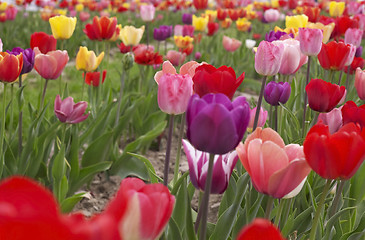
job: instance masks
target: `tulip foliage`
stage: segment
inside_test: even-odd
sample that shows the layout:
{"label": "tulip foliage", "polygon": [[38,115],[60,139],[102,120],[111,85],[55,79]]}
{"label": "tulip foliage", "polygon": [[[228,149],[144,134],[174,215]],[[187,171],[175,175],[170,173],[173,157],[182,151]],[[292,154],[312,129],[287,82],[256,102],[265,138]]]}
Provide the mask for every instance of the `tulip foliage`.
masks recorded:
{"label": "tulip foliage", "polygon": [[[0,2],[0,27],[2,31],[0,43],[0,119],[0,239],[65,239],[76,240],[165,239],[169,240],[264,239],[364,239],[365,235],[365,163],[365,61],[363,57],[365,23],[364,2],[348,1],[245,1],[219,0],[167,1],[163,0],[129,1],[106,0],[98,1],[51,1],[17,0],[12,3]],[[95,202],[109,202],[96,213],[86,217],[73,209],[81,200],[81,207],[94,206]],[[98,201],[98,192],[113,181],[117,183],[113,198]]]}

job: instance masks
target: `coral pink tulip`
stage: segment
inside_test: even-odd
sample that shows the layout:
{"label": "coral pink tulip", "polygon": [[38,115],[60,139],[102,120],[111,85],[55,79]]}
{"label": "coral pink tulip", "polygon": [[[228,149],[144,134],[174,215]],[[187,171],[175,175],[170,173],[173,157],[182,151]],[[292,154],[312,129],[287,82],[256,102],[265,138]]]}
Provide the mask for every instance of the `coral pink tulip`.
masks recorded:
{"label": "coral pink tulip", "polygon": [[322,46],[323,35],[322,30],[318,29],[304,28],[299,28],[298,41],[299,39],[300,45],[300,49],[302,53],[308,56],[317,56],[321,50]]}
{"label": "coral pink tulip", "polygon": [[166,113],[171,114],[181,114],[185,112],[188,106],[189,100],[193,93],[193,83],[192,79],[189,75],[171,74],[165,74],[159,79],[158,86],[158,104],[161,110]]}
{"label": "coral pink tulip", "polygon": [[[300,191],[303,182],[311,170],[305,159],[303,151],[303,147],[296,144],[290,144],[285,146],[284,142],[278,133],[270,128],[263,129],[257,128],[253,133],[248,136],[244,144],[240,143],[236,149],[243,166],[251,177],[253,185],[257,191],[271,196],[275,198],[282,198],[291,193],[289,197],[292,197]],[[293,189],[296,192],[292,193]]]}
{"label": "coral pink tulip", "polygon": [[48,80],[51,79],[57,79],[61,74],[69,59],[69,57],[67,51],[61,51],[59,50],[55,51],[51,51],[46,54],[41,53],[37,47],[33,49],[35,53],[36,54],[34,63],[34,67],[37,72],[44,78]]}
{"label": "coral pink tulip", "polygon": [[[268,115],[268,111],[264,110],[262,107],[260,109],[258,123],[257,127],[263,127],[265,125]],[[250,112],[250,120],[248,126],[248,130],[249,128],[251,132],[252,131],[254,122],[255,115],[257,107],[254,107]]]}
{"label": "coral pink tulip", "polygon": [[272,76],[278,73],[280,68],[284,50],[284,46],[282,44],[278,45],[278,46],[270,42],[265,41],[261,41],[259,45],[255,56],[255,68],[256,72],[262,75],[267,76]]}
{"label": "coral pink tulip", "polygon": [[242,42],[236,39],[227,37],[228,36],[223,36],[223,46],[226,51],[233,52],[237,50],[242,44]]}
{"label": "coral pink tulip", "polygon": [[332,134],[338,131],[343,125],[343,120],[342,115],[341,108],[334,108],[334,109],[327,113],[320,113],[318,117],[318,123],[320,122],[328,126],[330,134]]}
{"label": "coral pink tulip", "polygon": [[365,100],[365,71],[360,68],[358,68],[356,69],[355,78],[355,87],[358,95],[361,100]]}
{"label": "coral pink tulip", "polygon": [[[169,73],[170,74],[175,74],[177,73],[175,68],[171,62],[169,61],[165,61],[162,66],[162,71],[157,71],[154,77],[154,78],[157,83],[159,83],[160,78],[165,74]],[[195,69],[202,64],[200,64],[194,61],[189,61],[180,67],[180,72],[178,72],[182,75],[188,74],[192,79],[195,74]]]}
{"label": "coral pink tulip", "polygon": [[182,64],[185,60],[186,56],[186,54],[178,51],[173,50],[169,50],[166,55],[166,57],[174,66],[178,66]]}

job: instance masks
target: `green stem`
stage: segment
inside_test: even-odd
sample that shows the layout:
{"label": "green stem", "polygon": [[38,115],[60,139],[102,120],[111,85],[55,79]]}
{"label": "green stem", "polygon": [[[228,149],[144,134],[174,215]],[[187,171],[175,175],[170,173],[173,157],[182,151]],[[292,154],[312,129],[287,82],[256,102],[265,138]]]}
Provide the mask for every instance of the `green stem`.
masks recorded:
{"label": "green stem", "polygon": [[82,94],[81,92],[82,96],[81,94],[81,100],[83,100],[84,92],[85,85],[86,79],[86,73],[88,72],[84,71],[84,75],[82,89]]}
{"label": "green stem", "polygon": [[170,115],[169,126],[168,135],[166,153],[165,158],[164,175],[164,179],[163,177],[164,183],[164,185],[167,186],[168,184],[168,180],[169,166],[171,147],[172,139],[174,120],[174,115],[172,114]]}
{"label": "green stem", "polygon": [[274,130],[277,131],[278,127],[278,106],[274,106],[274,122],[275,120]]}
{"label": "green stem", "polygon": [[175,184],[178,178],[179,168],[179,166],[181,151],[182,141],[184,133],[185,121],[185,114],[183,114],[181,118],[180,129],[178,140],[178,145],[176,159],[175,163],[174,176],[173,181]]}
{"label": "green stem", "polygon": [[329,74],[329,79],[331,83],[333,83],[334,73],[335,73],[334,70],[328,70],[330,71]]}
{"label": "green stem", "polygon": [[13,123],[13,114],[14,110],[13,105],[14,87],[14,84],[11,84],[11,88],[10,103],[9,101],[10,107],[10,118],[8,130],[9,134],[9,139],[12,139]]}
{"label": "green stem", "polygon": [[47,79],[45,79],[45,84],[43,90],[41,103],[40,107],[39,112],[41,112],[43,108],[45,96],[48,83],[49,80]]}
{"label": "green stem", "polygon": [[[349,75],[350,67],[350,66],[347,67],[346,76],[346,81],[345,85],[346,89],[349,89],[349,79],[350,73]],[[346,94],[346,99],[348,95],[349,94]]]}
{"label": "green stem", "polygon": [[343,73],[343,71],[340,71],[339,80],[338,81],[338,85],[341,86],[341,82]]}
{"label": "green stem", "polygon": [[211,189],[213,171],[214,159],[214,154],[210,153],[208,169],[206,181],[205,185],[203,198],[201,206],[198,212],[202,211],[201,226],[199,239],[205,240],[206,238],[206,234],[207,218],[208,214],[209,200]]}
{"label": "green stem", "polygon": [[312,223],[312,227],[310,233],[310,240],[315,240],[317,228],[318,226],[321,213],[322,209],[324,205],[325,199],[330,187],[331,181],[331,179],[328,179],[324,187],[320,201],[316,210],[316,212]]}
{"label": "green stem", "polygon": [[306,133],[306,128],[305,124],[306,120],[307,102],[307,98],[308,98],[307,94],[305,90],[305,87],[308,85],[310,76],[310,68],[311,56],[308,56],[307,68],[306,83],[303,90],[304,94],[304,100],[303,111],[302,128],[302,137],[304,137]]}
{"label": "green stem", "polygon": [[[22,108],[21,103],[22,105],[21,101],[20,103],[21,99],[18,103],[19,116],[18,131],[18,155],[21,156],[22,148],[22,134],[23,116]],[[19,88],[23,87],[22,86],[22,74],[20,74],[19,79]]]}
{"label": "green stem", "polygon": [[121,80],[120,80],[121,82],[119,95],[118,104],[117,110],[115,124],[115,126],[116,128],[119,122],[121,103],[123,94],[125,79],[126,71],[122,70]]}
{"label": "green stem", "polygon": [[0,177],[1,179],[4,167],[4,158],[5,153],[3,152],[4,146],[5,130],[6,112],[6,92],[7,84],[5,83],[2,84],[4,85],[3,92],[3,102],[2,115],[1,130],[0,149]]}
{"label": "green stem", "polygon": [[285,202],[287,203],[284,211],[282,215],[284,217],[281,222],[280,224],[281,226],[280,230],[281,229],[285,226],[283,226],[286,222],[289,215],[290,210],[293,202],[293,198],[289,198],[291,199],[288,201],[286,200]]}
{"label": "green stem", "polygon": [[265,218],[269,220],[270,220],[270,215],[274,201],[274,198],[270,196],[269,196],[266,207],[265,214]]}
{"label": "green stem", "polygon": [[337,188],[335,197],[332,203],[331,208],[329,212],[329,218],[331,218],[336,212],[338,207],[339,201],[340,200],[343,189],[346,182],[345,180],[340,180],[339,183],[338,188]]}
{"label": "green stem", "polygon": [[254,120],[253,130],[254,132],[257,127],[258,121],[261,107],[263,95],[266,81],[267,77],[268,76],[264,76],[262,80],[261,90],[260,93],[257,105],[256,107],[257,107]]}
{"label": "green stem", "polygon": [[274,225],[278,226],[279,228],[279,225],[283,209],[284,205],[284,201],[286,200],[282,199],[281,199],[279,204],[279,208],[277,213],[275,217],[275,220]]}

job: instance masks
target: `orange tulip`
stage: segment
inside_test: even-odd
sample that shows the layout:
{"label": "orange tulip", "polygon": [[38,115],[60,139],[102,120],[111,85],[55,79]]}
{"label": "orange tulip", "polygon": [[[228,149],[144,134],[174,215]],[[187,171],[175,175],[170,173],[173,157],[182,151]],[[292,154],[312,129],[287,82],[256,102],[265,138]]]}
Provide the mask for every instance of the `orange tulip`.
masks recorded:
{"label": "orange tulip", "polygon": [[13,55],[6,52],[0,52],[0,81],[4,82],[8,82],[10,83],[15,81],[19,76],[21,72],[23,64],[23,56],[21,52],[19,55]]}

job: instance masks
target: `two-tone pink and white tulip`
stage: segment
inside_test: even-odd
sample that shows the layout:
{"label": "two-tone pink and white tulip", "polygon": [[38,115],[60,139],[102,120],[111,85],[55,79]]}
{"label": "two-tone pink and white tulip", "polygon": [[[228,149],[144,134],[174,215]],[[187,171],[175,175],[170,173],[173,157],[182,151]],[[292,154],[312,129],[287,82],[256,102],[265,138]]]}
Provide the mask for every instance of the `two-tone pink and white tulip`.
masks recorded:
{"label": "two-tone pink and white tulip", "polygon": [[283,44],[276,45],[270,42],[265,41],[261,41],[259,45],[255,56],[255,69],[258,74],[265,76],[272,76],[278,73],[281,65],[282,57],[283,59],[284,48]]}

